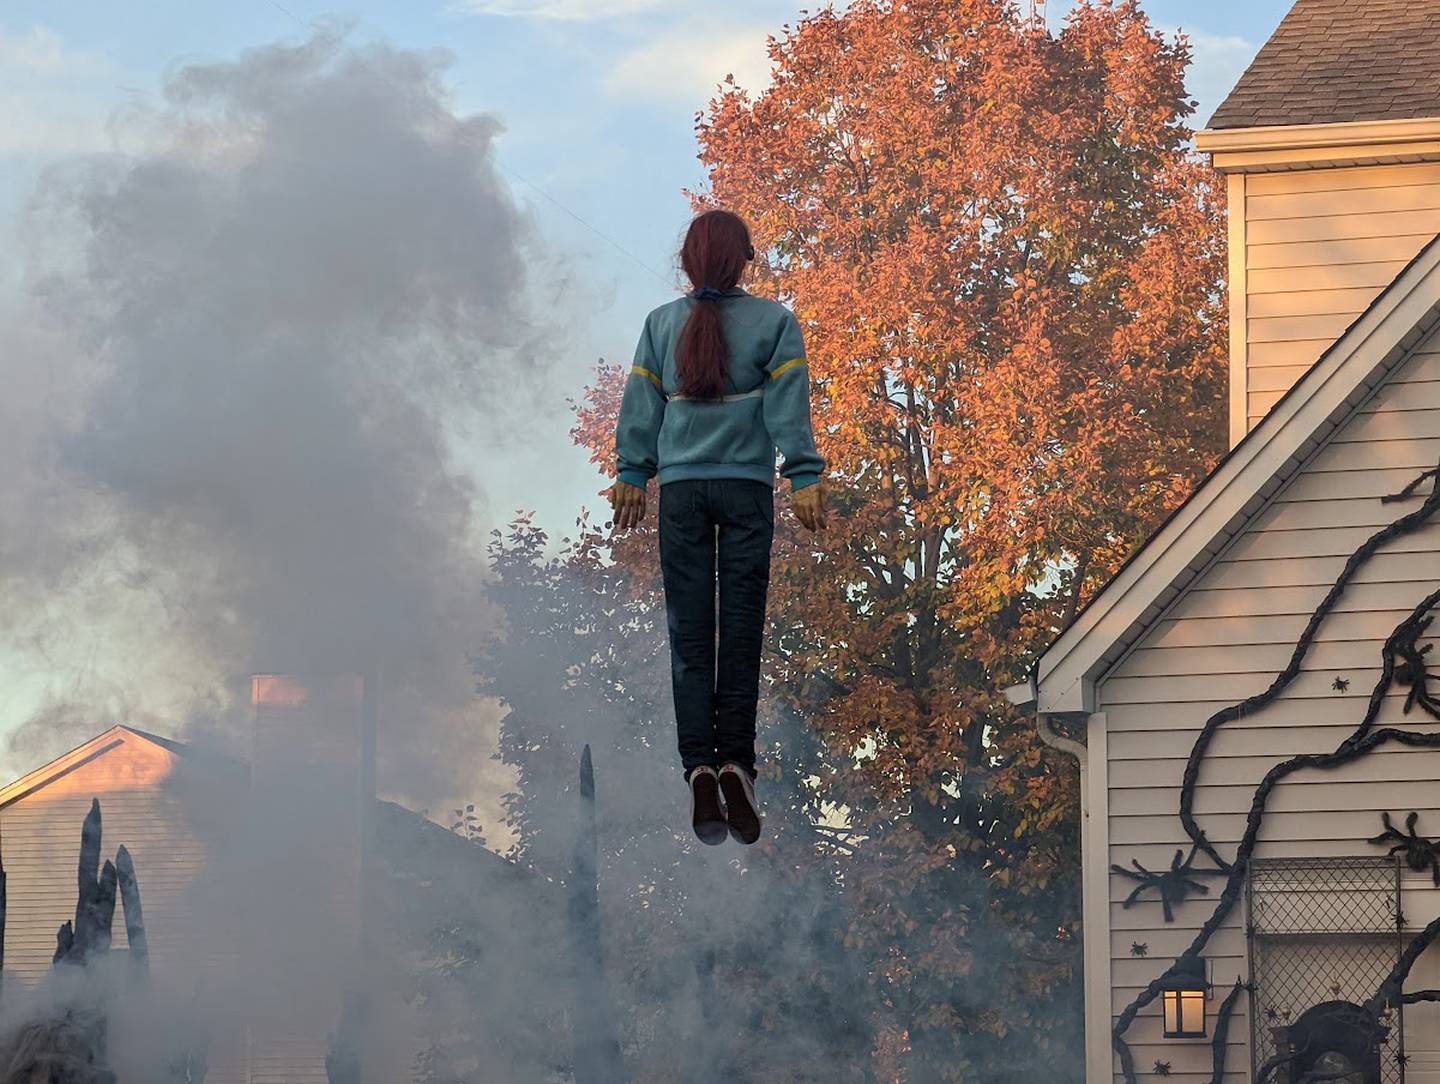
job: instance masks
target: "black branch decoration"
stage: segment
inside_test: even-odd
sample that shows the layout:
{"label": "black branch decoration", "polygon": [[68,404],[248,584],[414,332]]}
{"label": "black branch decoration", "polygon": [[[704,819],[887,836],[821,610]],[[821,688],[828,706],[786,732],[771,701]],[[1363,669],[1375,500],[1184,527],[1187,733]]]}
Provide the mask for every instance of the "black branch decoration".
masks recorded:
{"label": "black branch decoration", "polygon": [[1194,878],[1201,876],[1223,876],[1225,871],[1207,868],[1197,869],[1192,866],[1199,851],[1198,847],[1193,847],[1187,857],[1181,849],[1177,849],[1169,869],[1157,872],[1149,870],[1137,860],[1132,859],[1133,871],[1119,865],[1111,865],[1112,872],[1139,882],[1122,903],[1122,907],[1127,909],[1137,902],[1142,894],[1153,889],[1157,891],[1166,924],[1174,922],[1174,907],[1185,900],[1191,892],[1209,895],[1209,887]]}
{"label": "black branch decoration", "polygon": [[1430,693],[1428,685],[1430,678],[1424,657],[1434,647],[1432,642],[1419,647],[1417,641],[1429,628],[1433,620],[1432,614],[1412,630],[1413,634],[1409,641],[1398,646],[1397,650],[1400,660],[1396,666],[1395,679],[1397,683],[1410,688],[1402,711],[1407,714],[1418,704],[1430,715],[1440,718],[1440,702]]}
{"label": "black branch decoration", "polygon": [[1430,872],[1434,886],[1440,887],[1440,843],[1419,835],[1416,830],[1419,814],[1412,811],[1406,819],[1406,831],[1402,833],[1394,827],[1388,812],[1380,814],[1385,831],[1367,841],[1373,845],[1382,845],[1393,843],[1388,852],[1391,857],[1401,853],[1407,866],[1416,873]]}
{"label": "black branch decoration", "polygon": [[[1428,734],[1374,725],[1386,696],[1396,684],[1409,686],[1406,711],[1416,706],[1440,720],[1440,704],[1428,693],[1427,650],[1417,643],[1429,629],[1433,611],[1440,602],[1440,589],[1426,596],[1392,632],[1381,648],[1381,671],[1357,728],[1331,753],[1300,754],[1271,768],[1257,785],[1234,860],[1227,862],[1207,839],[1194,816],[1194,802],[1202,766],[1215,735],[1225,724],[1254,714],[1274,702],[1297,677],[1321,627],[1359,571],[1383,545],[1424,527],[1440,510],[1440,469],[1439,465],[1416,478],[1398,493],[1381,498],[1384,504],[1410,499],[1426,480],[1437,480],[1420,506],[1372,535],[1351,554],[1334,584],[1308,619],[1288,662],[1265,690],[1214,713],[1202,727],[1183,772],[1179,810],[1182,827],[1196,850],[1206,855],[1226,879],[1213,911],[1175,962],[1143,988],[1116,1018],[1111,1037],[1126,1084],[1138,1084],[1133,1054],[1124,1037],[1140,1011],[1155,1001],[1167,979],[1193,963],[1239,902],[1271,792],[1293,773],[1306,769],[1333,770],[1351,763],[1387,743],[1426,749],[1440,749],[1440,733]],[[1378,1027],[1384,1006],[1401,1001],[1400,987],[1414,960],[1440,933],[1439,919],[1409,945],[1391,977],[1366,1007]],[[1217,1026],[1212,1084],[1222,1084],[1226,1049]],[[1243,985],[1226,998],[1232,1010]],[[1111,867],[1132,877],[1123,867]]]}
{"label": "black branch decoration", "polygon": [[1235,1010],[1241,996],[1247,989],[1247,983],[1242,979],[1237,979],[1234,985],[1220,1005],[1217,1015],[1216,1029],[1212,1044],[1212,1081],[1223,1081],[1225,1056],[1228,1050],[1228,1037]]}

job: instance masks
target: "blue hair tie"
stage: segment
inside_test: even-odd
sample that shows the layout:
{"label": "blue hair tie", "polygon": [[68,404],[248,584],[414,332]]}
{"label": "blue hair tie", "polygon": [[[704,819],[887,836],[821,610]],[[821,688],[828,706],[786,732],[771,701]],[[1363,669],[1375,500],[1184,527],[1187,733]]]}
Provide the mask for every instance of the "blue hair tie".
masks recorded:
{"label": "blue hair tie", "polygon": [[702,301],[712,300],[717,301],[724,296],[722,291],[711,286],[706,285],[701,287],[693,292],[692,296],[697,300]]}

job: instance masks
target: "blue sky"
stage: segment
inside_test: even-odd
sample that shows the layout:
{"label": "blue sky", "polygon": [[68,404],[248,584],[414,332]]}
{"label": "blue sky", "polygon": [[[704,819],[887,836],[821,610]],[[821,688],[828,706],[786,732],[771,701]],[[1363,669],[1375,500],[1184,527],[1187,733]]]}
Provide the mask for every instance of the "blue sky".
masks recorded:
{"label": "blue sky", "polygon": [[[11,0],[0,11],[0,240],[4,239],[42,164],[57,155],[106,147],[107,114],[130,101],[153,99],[167,69],[188,59],[224,59],[251,45],[300,37],[311,20],[328,17],[352,20],[356,39],[379,37],[409,47],[447,49],[455,58],[449,74],[458,109],[496,113],[507,127],[497,146],[518,200],[530,209],[552,264],[578,286],[558,297],[555,375],[554,412],[535,420],[535,454],[497,447],[489,463],[492,520],[524,504],[558,535],[570,528],[578,501],[598,509],[600,480],[566,437],[571,420],[563,396],[578,391],[596,357],[625,358],[645,311],[671,296],[675,247],[688,215],[681,188],[703,183],[693,136],[694,115],[728,71],[752,87],[765,81],[765,37],[797,18],[800,6],[780,0],[738,0],[720,6],[662,0],[458,0],[452,3],[375,2],[330,9],[316,0],[266,0],[198,5],[171,0],[64,4]],[[1223,1],[1204,4],[1154,0],[1145,6],[1156,25],[1188,31],[1196,54],[1190,87],[1207,116],[1290,5],[1284,0]],[[0,247],[0,287],[13,280]],[[1050,19],[1058,23],[1064,12],[1052,3]]]}

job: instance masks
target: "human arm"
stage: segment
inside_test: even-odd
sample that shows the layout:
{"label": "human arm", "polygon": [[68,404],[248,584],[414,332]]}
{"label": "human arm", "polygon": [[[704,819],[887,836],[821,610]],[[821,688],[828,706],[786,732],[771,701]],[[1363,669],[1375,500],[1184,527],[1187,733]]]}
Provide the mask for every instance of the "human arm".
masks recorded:
{"label": "human arm", "polygon": [[644,517],[646,484],[658,470],[658,438],[664,413],[665,403],[660,377],[661,363],[654,349],[648,318],[635,350],[635,360],[627,376],[617,421],[616,440],[616,483],[610,492],[615,526],[622,530],[634,526]]}
{"label": "human arm", "polygon": [[800,325],[789,310],[770,360],[765,367],[767,377],[762,408],[765,423],[771,438],[785,458],[780,473],[791,481],[792,508],[803,525],[812,531],[826,526],[828,519],[824,501],[825,489],[822,479],[825,462],[816,449],[811,418],[809,373]]}

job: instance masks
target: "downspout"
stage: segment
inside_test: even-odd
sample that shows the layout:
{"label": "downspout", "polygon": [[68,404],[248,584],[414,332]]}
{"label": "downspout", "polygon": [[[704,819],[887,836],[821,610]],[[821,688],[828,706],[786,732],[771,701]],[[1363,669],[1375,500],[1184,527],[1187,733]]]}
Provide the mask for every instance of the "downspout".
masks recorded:
{"label": "downspout", "polygon": [[[1039,710],[1038,665],[1028,673],[1026,683],[1005,689],[1007,699],[1022,710],[1034,710],[1037,735],[1045,745],[1074,758],[1077,763],[1080,813],[1083,961],[1082,985],[1084,998],[1084,1059],[1086,1084],[1109,1084],[1114,1078],[1110,1039],[1111,1021],[1108,937],[1091,936],[1089,932],[1108,929],[1108,876],[1090,877],[1090,866],[1098,861],[1100,870],[1108,869],[1107,854],[1094,854],[1096,847],[1092,830],[1088,748],[1085,744],[1063,735],[1056,730],[1049,714]],[[1105,981],[1096,981],[1098,976],[1106,976]]]}
{"label": "downspout", "polygon": [[1040,711],[1038,707],[1039,693],[1037,675],[1038,664],[1029,671],[1025,683],[1005,688],[1005,695],[1009,702],[1022,710],[1035,710],[1037,733],[1044,744],[1072,756],[1077,760],[1081,775],[1081,793],[1082,811],[1086,808],[1087,794],[1084,784],[1087,765],[1087,745],[1064,736],[1055,730],[1048,714]]}
{"label": "downspout", "polygon": [[1081,793],[1082,811],[1086,801],[1085,780],[1087,764],[1087,747],[1083,744],[1060,734],[1053,728],[1048,714],[1036,712],[1036,729],[1043,743],[1075,758],[1079,766],[1081,782]]}

